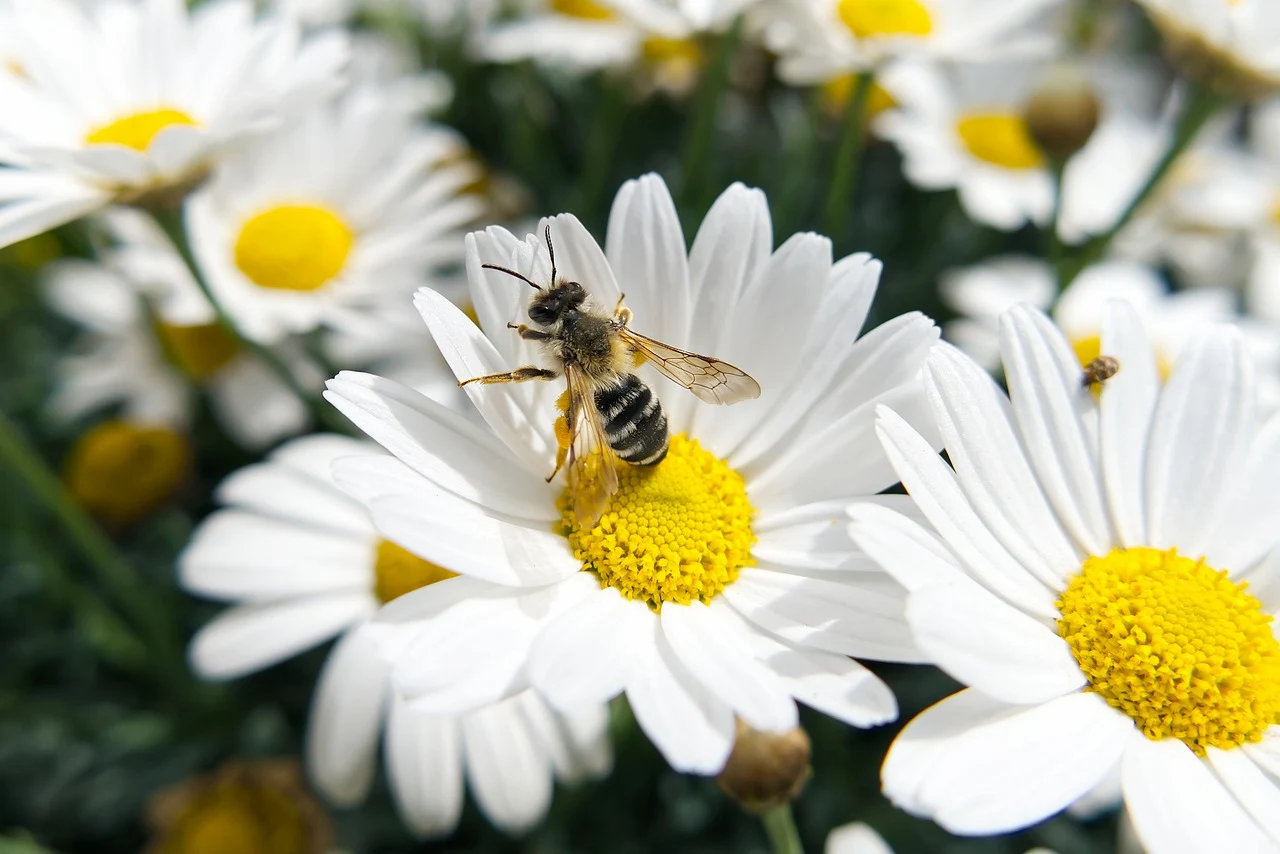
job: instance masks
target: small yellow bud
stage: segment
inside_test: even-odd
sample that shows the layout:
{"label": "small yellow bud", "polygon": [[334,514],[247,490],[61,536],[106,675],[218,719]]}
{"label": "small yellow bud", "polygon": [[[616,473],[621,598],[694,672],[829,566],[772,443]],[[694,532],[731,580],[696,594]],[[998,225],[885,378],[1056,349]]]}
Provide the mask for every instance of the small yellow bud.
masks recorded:
{"label": "small yellow bud", "polygon": [[105,421],[81,436],[72,449],[66,465],[66,480],[69,492],[86,511],[111,525],[124,525],[137,521],[170,497],[189,471],[190,451],[185,439],[168,427],[142,425],[121,421]]}
{"label": "small yellow bud", "polygon": [[1055,162],[1064,162],[1086,145],[1098,125],[1101,108],[1092,86],[1079,69],[1068,65],[1058,65],[1049,70],[1033,91],[1024,109],[1024,118],[1031,136],[1044,153]]}
{"label": "small yellow bud", "polygon": [[791,802],[799,796],[812,772],[810,767],[811,747],[809,738],[803,729],[798,727],[786,733],[768,733],[755,730],[739,719],[734,748],[724,769],[716,779],[720,788],[748,811],[757,814],[763,814]]}

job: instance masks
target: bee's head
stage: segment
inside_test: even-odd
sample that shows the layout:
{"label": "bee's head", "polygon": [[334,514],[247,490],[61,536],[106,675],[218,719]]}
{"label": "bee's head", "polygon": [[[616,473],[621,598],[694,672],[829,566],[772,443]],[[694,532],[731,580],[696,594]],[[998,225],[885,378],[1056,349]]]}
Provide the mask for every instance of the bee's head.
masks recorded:
{"label": "bee's head", "polygon": [[530,302],[528,313],[532,321],[543,326],[554,326],[566,312],[580,308],[586,299],[586,291],[579,282],[562,280],[554,286],[535,295]]}

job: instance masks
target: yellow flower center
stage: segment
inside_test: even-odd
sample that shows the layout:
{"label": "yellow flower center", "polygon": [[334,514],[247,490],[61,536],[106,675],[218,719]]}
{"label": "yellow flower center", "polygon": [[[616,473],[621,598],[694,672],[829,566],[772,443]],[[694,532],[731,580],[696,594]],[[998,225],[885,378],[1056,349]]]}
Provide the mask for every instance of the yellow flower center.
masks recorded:
{"label": "yellow flower center", "polygon": [[[1101,355],[1101,340],[1100,335],[1086,335],[1071,340],[1071,345],[1082,368],[1087,366]],[[1167,380],[1172,370],[1172,363],[1161,350],[1157,348],[1156,355],[1157,369],[1161,380]],[[1100,388],[1094,387],[1094,394],[1100,393]]]}
{"label": "yellow flower center", "polygon": [[841,20],[857,38],[866,38],[880,36],[924,36],[932,33],[932,21],[928,9],[918,0],[839,0],[837,12]]}
{"label": "yellow flower center", "polygon": [[457,574],[432,563],[387,540],[381,540],[376,547],[375,578],[375,593],[380,601],[385,603],[427,585],[456,576]]}
{"label": "yellow flower center", "polygon": [[202,794],[189,803],[177,819],[163,849],[163,854],[229,854],[306,854],[308,833],[300,811],[285,793],[264,787],[222,784]]}
{"label": "yellow flower center", "polygon": [[105,421],[87,432],[73,445],[66,467],[66,479],[71,495],[89,512],[112,523],[125,524],[139,519],[170,496],[185,475],[189,462],[189,450],[183,438],[169,428],[134,424],[124,421]]}
{"label": "yellow flower center", "polygon": [[156,136],[165,128],[176,125],[196,126],[198,123],[186,113],[173,108],[162,108],[132,114],[95,129],[86,135],[85,141],[90,145],[113,144],[121,145],[142,152],[146,151]]}
{"label": "yellow flower center", "polygon": [[1089,557],[1056,603],[1062,615],[1057,624],[1094,691],[1130,718],[1152,740],[1178,738],[1203,757],[1207,747],[1229,748],[1260,740],[1267,728],[1280,722],[1280,646],[1272,630],[1272,616],[1263,613],[1260,602],[1221,571],[1166,550],[1138,548],[1114,550],[1104,557]]}
{"label": "yellow flower center", "polygon": [[676,64],[696,68],[702,64],[704,56],[703,49],[697,41],[688,38],[680,39],[654,36],[645,39],[642,44],[642,54],[646,62],[654,64]]}
{"label": "yellow flower center", "polygon": [[957,122],[957,132],[965,146],[974,157],[1004,168],[1018,170],[1038,168],[1043,164],[1043,157],[1031,136],[1025,122],[1020,116],[1010,113],[984,113],[964,116]]}
{"label": "yellow flower center", "polygon": [[756,539],[752,529],[753,510],[741,475],[683,434],[672,436],[666,458],[654,467],[619,465],[619,486],[607,509],[591,528],[580,528],[567,490],[559,502],[562,513],[560,528],[584,570],[597,574],[603,586],[611,586],[627,598],[645,602],[656,612],[665,603],[709,602],[737,578],[741,568],[752,564],[751,548]]}
{"label": "yellow flower center", "polygon": [[[838,115],[843,114],[853,94],[856,83],[856,74],[848,74],[835,77],[823,84],[821,88],[823,108],[829,113]],[[877,82],[873,81],[868,91],[863,109],[865,123],[869,123],[878,115],[897,106],[896,100]]]}
{"label": "yellow flower center", "polygon": [[321,288],[342,271],[354,241],[354,233],[337,214],[327,208],[316,205],[281,205],[258,213],[245,222],[236,241],[234,252],[237,266],[252,281],[261,287],[293,291],[311,291]]}
{"label": "yellow flower center", "polygon": [[562,15],[589,20],[611,20],[616,17],[616,13],[608,7],[594,0],[550,0],[550,10]]}
{"label": "yellow flower center", "polygon": [[160,323],[156,326],[163,347],[174,363],[189,376],[196,380],[204,380],[216,373],[239,354],[239,346],[235,339],[217,324],[183,326]]}

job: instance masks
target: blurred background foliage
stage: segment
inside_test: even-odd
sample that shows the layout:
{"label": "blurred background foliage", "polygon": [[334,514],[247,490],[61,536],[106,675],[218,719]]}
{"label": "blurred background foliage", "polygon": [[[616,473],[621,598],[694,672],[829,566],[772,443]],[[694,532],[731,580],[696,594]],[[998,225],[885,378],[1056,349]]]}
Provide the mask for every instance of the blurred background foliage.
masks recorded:
{"label": "blurred background foliage", "polygon": [[[195,457],[187,483],[175,499],[137,525],[108,533],[178,644],[158,648],[124,626],[107,590],[92,577],[80,552],[11,470],[0,474],[0,854],[137,852],[145,845],[144,804],[154,792],[232,757],[298,756],[312,689],[327,646],[224,686],[200,684],[183,668],[183,642],[221,606],[195,600],[175,588],[172,565],[197,522],[213,509],[212,490],[224,476],[255,459],[222,435],[205,409],[194,426]],[[735,52],[731,34],[707,42],[710,64],[701,86],[685,104],[660,96],[637,100],[622,77],[558,75],[528,63],[503,66],[477,64],[448,43],[415,42],[426,66],[446,71],[457,91],[441,121],[457,129],[495,174],[514,177],[527,190],[532,215],[571,211],[602,239],[613,194],[621,181],[653,170],[664,176],[677,199],[688,240],[716,194],[734,180],[766,190],[774,217],[775,243],[796,230],[825,230],[821,214],[841,119],[824,108],[820,91],[784,87],[769,72],[770,58],[752,48]],[[457,851],[500,852],[747,852],[768,850],[762,827],[706,779],[674,774],[620,705],[614,708],[615,772],[603,782],[559,790],[547,820],[523,839],[511,840],[491,828],[469,803],[457,834],[437,843],[415,843],[396,818],[383,780],[363,807],[334,813],[340,846],[358,852]],[[832,826],[863,819],[881,832],[897,851],[1017,854],[1040,844],[1065,854],[1115,850],[1115,815],[1084,823],[1062,816],[1013,837],[963,840],[894,809],[879,793],[879,764],[901,724],[957,686],[933,668],[871,665],[893,687],[902,709],[898,724],[863,732],[807,711],[803,721],[813,740],[813,776],[795,809],[806,850],[819,851]],[[1006,233],[975,224],[964,215],[953,192],[923,192],[906,183],[896,150],[871,138],[841,232],[832,234],[838,255],[866,250],[885,262],[870,325],[913,309],[947,320],[935,286],[941,271],[1006,251],[1045,252],[1037,229]],[[83,226],[72,225],[0,252],[0,409],[56,470],[84,425],[59,423],[46,413],[55,362],[74,336],[71,324],[43,306],[36,270],[49,257],[90,254]],[[373,17],[362,23],[414,39],[398,22]],[[164,661],[161,679],[147,661]]]}

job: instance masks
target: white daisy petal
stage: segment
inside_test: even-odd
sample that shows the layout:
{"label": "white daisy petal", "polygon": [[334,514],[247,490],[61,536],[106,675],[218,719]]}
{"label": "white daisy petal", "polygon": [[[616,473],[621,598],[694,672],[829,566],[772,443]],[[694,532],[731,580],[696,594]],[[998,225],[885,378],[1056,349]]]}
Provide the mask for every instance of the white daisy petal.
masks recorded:
{"label": "white daisy petal", "polygon": [[356,628],[335,643],[317,681],[307,733],[307,768],[313,784],[332,804],[350,807],[364,799],[372,782],[388,693],[388,668],[378,655],[376,644]]}
{"label": "white daisy petal", "polygon": [[635,661],[633,651],[652,631],[653,615],[644,603],[625,599],[614,588],[606,588],[587,596],[548,625],[538,636],[529,653],[529,680],[555,706],[568,710],[585,704],[609,701],[624,690]]}
{"label": "white daisy petal", "polygon": [[716,698],[693,677],[680,662],[655,621],[653,639],[639,649],[627,686],[627,698],[637,722],[674,770],[684,773],[711,775],[722,770],[733,746],[735,729],[733,712],[730,706]]}
{"label": "white daisy petal", "polygon": [[609,709],[607,705],[594,703],[575,707],[563,714],[552,711],[536,691],[527,691],[517,696],[522,714],[533,738],[547,751],[557,780],[570,785],[589,779],[603,777],[612,768],[612,751],[608,739]]}
{"label": "white daisy petal", "polygon": [[733,613],[715,602],[711,606],[696,601],[683,606],[667,602],[661,613],[662,632],[675,654],[705,687],[751,726],[761,731],[782,732],[794,728],[798,723],[796,707],[785,687],[771,671],[759,665],[746,651],[748,632]]}
{"label": "white daisy petal", "polygon": [[531,737],[521,712],[518,696],[466,714],[460,719],[467,779],[478,806],[494,825],[510,834],[522,834],[540,820],[549,807],[552,793],[552,769],[548,756]]}
{"label": "white daisy petal", "polygon": [[1066,643],[1047,626],[1022,613],[976,585],[966,583],[929,585],[913,592],[908,600],[906,612],[921,650],[952,677],[996,699],[1015,704],[1043,703],[1083,687],[1087,681]]}
{"label": "white daisy petal", "polygon": [[1224,327],[1220,332],[1203,334],[1186,345],[1157,405],[1146,457],[1147,475],[1148,546],[1177,548],[1188,557],[1202,556],[1224,509],[1223,496],[1237,481],[1254,427],[1252,374],[1237,332]]}
{"label": "white daisy petal", "polygon": [[[1064,525],[1089,554],[1105,554],[1113,541],[1098,473],[1097,449],[1082,423],[1081,412],[1092,408],[1092,403],[1081,383],[1079,363],[1060,331],[1040,312],[1022,305],[1005,314],[1000,321],[1001,351],[1009,383],[1011,400],[1021,436],[1040,483]],[[1063,556],[1057,567],[1061,573],[1069,572],[1078,562],[1078,555]]]}
{"label": "white daisy petal", "polygon": [[956,834],[981,835],[1007,832],[1034,824],[1060,811],[1094,787],[1120,759],[1133,729],[1132,721],[1110,709],[1102,699],[1093,693],[1073,693],[1037,706],[1019,708],[996,725],[975,727],[946,745],[919,792],[919,798],[940,826]]}
{"label": "white daisy petal", "polygon": [[839,583],[763,569],[743,568],[735,582],[724,591],[724,598],[740,614],[759,627],[797,646],[875,660],[916,663],[926,661],[915,644],[905,618],[906,591],[893,580],[869,572],[866,581]]}
{"label": "white daisy petal", "polygon": [[1274,777],[1280,779],[1280,725],[1273,725],[1267,732],[1260,743],[1244,745],[1242,748],[1250,758]]}
{"label": "white daisy petal", "polygon": [[828,836],[823,854],[895,854],[884,839],[869,826],[862,823],[852,823],[835,828]]}
{"label": "white daisy petal", "polygon": [[1271,522],[1280,517],[1280,492],[1274,487],[1280,480],[1280,413],[1273,416],[1258,430],[1244,470],[1244,485],[1230,496],[1231,504],[1211,537],[1204,556],[1212,565],[1229,568],[1234,574],[1257,565],[1276,545],[1280,536]]}
{"label": "white daisy petal", "polygon": [[1054,596],[1012,557],[996,539],[970,506],[951,471],[924,440],[892,410],[881,408],[878,412],[877,431],[888,455],[908,492],[917,502],[925,515],[977,579],[1007,600],[1028,613],[1047,618],[1055,616]]}
{"label": "white daisy petal", "polygon": [[1224,750],[1209,746],[1206,758],[1226,787],[1275,845],[1280,846],[1280,782],[1270,777],[1242,751],[1238,749]]}
{"label": "white daisy petal", "polygon": [[1126,808],[1142,843],[1151,851],[1207,851],[1260,852],[1274,851],[1275,847],[1203,761],[1196,757],[1186,745],[1175,739],[1151,740],[1135,729],[1130,735],[1121,770]]}
{"label": "white daisy petal", "polygon": [[875,675],[852,659],[839,655],[814,650],[800,649],[760,633],[752,633],[749,641],[758,660],[778,676],[796,700],[846,723],[861,728],[876,726],[896,720],[898,713],[897,701],[891,690]]}
{"label": "white daisy petal", "polygon": [[[221,482],[216,491],[216,497],[222,504],[235,505],[277,518],[295,522],[300,526],[306,526],[367,539],[373,534],[367,515],[361,507],[334,488],[331,479],[321,482],[277,464],[273,461],[247,466],[238,470]],[[359,447],[366,453],[380,453],[377,447]]]}
{"label": "white daisy petal", "polygon": [[1159,392],[1159,381],[1154,350],[1146,336],[1139,315],[1128,302],[1111,301],[1103,320],[1101,351],[1116,358],[1121,369],[1103,385],[1100,403],[1100,456],[1104,480],[1115,526],[1122,544],[1130,547],[1143,544],[1147,538],[1144,451]]}
{"label": "white daisy petal", "polygon": [[329,639],[346,628],[371,616],[376,604],[370,595],[363,592],[358,594],[342,593],[311,597],[281,603],[244,605],[229,608],[198,631],[191,641],[189,659],[193,670],[205,679],[231,679],[265,668]]}
{"label": "white daisy petal", "polygon": [[392,784],[391,790],[400,814],[412,832],[420,838],[436,838],[449,835],[457,826],[463,806],[463,766],[461,740],[458,721],[455,717],[423,715],[410,710],[403,698],[392,699],[385,744],[385,761]]}
{"label": "white daisy petal", "polygon": [[954,556],[936,536],[908,517],[884,507],[864,502],[849,506],[848,514],[852,521],[849,527],[849,536],[870,557],[908,591],[914,591],[927,584],[960,581],[968,578]]}

